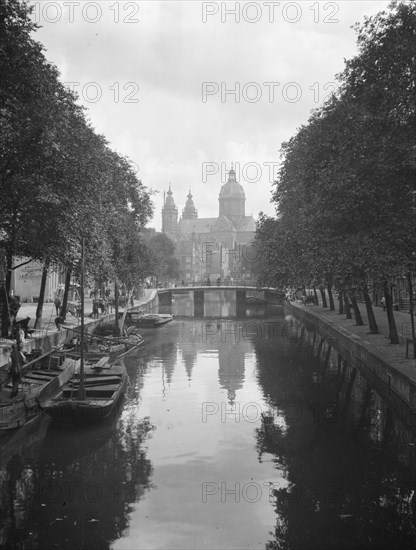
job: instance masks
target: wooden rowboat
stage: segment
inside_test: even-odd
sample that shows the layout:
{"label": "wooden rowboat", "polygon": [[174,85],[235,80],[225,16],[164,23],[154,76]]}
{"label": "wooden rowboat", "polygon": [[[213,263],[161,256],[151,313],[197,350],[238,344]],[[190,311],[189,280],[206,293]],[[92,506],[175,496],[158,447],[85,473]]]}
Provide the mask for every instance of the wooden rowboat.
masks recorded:
{"label": "wooden rowboat", "polygon": [[141,328],[155,328],[160,326],[173,320],[173,315],[169,314],[143,314],[139,312],[133,312],[129,311],[126,315],[126,319],[125,322],[127,326],[135,326]]}
{"label": "wooden rowboat", "polygon": [[56,361],[49,362],[49,366],[40,360],[34,361],[32,365],[23,367],[23,372],[17,396],[10,397],[12,386],[10,380],[0,392],[0,430],[8,430],[21,427],[42,412],[42,403],[51,396],[57,394],[62,386],[71,378],[79,365],[79,362],[62,354],[54,353],[50,358]]}
{"label": "wooden rowboat", "polygon": [[43,406],[54,422],[64,426],[74,426],[85,425],[97,422],[109,416],[124,395],[127,382],[127,372],[124,365],[110,365],[108,356],[95,363],[86,362],[83,375],[84,395],[83,399],[79,397],[80,383],[80,376],[78,372],[64,385],[59,393],[45,402]]}
{"label": "wooden rowboat", "polygon": [[[85,360],[96,361],[104,357],[108,357],[113,361],[117,358],[123,356],[130,351],[139,347],[144,344],[144,340],[142,336],[136,332],[131,332],[125,336],[119,337],[109,336],[89,335],[86,339],[87,342],[84,351]],[[79,344],[77,340],[77,344],[67,344],[67,353],[70,357],[79,358],[80,354]]]}

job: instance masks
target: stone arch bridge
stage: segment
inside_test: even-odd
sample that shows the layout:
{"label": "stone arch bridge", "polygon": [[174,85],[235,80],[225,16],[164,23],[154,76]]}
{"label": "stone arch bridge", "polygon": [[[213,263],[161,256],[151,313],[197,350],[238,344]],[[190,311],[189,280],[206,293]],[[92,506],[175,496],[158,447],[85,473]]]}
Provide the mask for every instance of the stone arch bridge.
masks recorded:
{"label": "stone arch bridge", "polygon": [[247,306],[257,304],[268,304],[279,305],[283,304],[285,293],[275,288],[251,286],[202,285],[196,286],[180,286],[169,288],[158,289],[159,306],[172,306],[172,298],[176,295],[193,293],[194,315],[199,316],[203,315],[205,301],[209,299],[211,293],[218,293],[226,291],[228,296],[235,296],[237,316],[244,316]]}

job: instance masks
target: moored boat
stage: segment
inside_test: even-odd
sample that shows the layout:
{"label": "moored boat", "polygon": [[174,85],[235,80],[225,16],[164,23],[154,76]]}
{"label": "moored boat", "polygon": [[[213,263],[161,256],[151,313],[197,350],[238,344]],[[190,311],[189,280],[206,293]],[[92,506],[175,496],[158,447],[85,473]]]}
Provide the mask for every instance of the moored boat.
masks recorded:
{"label": "moored boat", "polygon": [[127,383],[127,372],[124,365],[112,365],[106,357],[93,364],[86,361],[82,378],[79,372],[74,374],[72,378],[64,385],[59,393],[43,403],[43,407],[54,422],[64,426],[86,425],[100,421],[109,416],[123,396]]}
{"label": "moored boat", "polygon": [[126,316],[126,320],[125,322],[127,326],[134,326],[142,328],[153,328],[158,327],[173,320],[173,314],[155,314],[157,313],[142,314],[141,312],[137,312],[129,311]]}
{"label": "moored boat", "polygon": [[[99,336],[93,335],[89,337],[84,349],[84,358],[91,361],[98,360],[104,357],[108,357],[113,361],[117,358],[123,356],[130,351],[138,348],[145,343],[142,336],[136,332],[128,332],[126,336],[119,337],[107,336]],[[72,343],[68,343],[68,350],[67,352],[69,356],[78,358],[80,355],[80,351],[77,339],[73,339]]]}
{"label": "moored boat", "polygon": [[47,363],[40,358],[23,366],[21,378],[16,396],[11,397],[12,386],[11,381],[7,382],[0,392],[0,430],[7,430],[19,428],[41,413],[43,401],[58,393],[60,388],[72,377],[78,364],[76,360],[61,353],[53,353],[48,359]]}
{"label": "moored boat", "polygon": [[[127,373],[124,364],[116,365],[111,363],[109,357],[104,357],[94,362],[89,362],[86,358],[86,336],[84,329],[84,240],[82,237],[81,248],[81,275],[80,279],[81,293],[80,355],[79,369],[63,387],[58,394],[43,402],[43,407],[54,422],[66,426],[88,425],[99,421],[109,416],[123,396],[127,383]],[[119,341],[116,345],[122,345]]]}

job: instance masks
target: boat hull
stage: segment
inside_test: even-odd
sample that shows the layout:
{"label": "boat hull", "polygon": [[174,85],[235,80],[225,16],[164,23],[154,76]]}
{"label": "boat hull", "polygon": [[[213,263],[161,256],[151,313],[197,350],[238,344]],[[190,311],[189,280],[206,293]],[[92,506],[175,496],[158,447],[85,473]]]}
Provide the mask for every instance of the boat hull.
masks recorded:
{"label": "boat hull", "polygon": [[[16,398],[12,398],[9,402],[4,402],[0,403],[0,431],[16,429],[24,425],[42,412],[42,403],[52,396],[57,394],[73,375],[78,362],[70,358],[66,358],[59,371],[50,371],[52,377],[48,380],[41,380],[44,371],[38,370],[34,370],[27,374],[23,378],[23,386],[29,386],[24,393]],[[30,376],[35,377],[35,380],[30,387],[28,382]],[[36,376],[40,379],[36,382]]]}
{"label": "boat hull", "polygon": [[173,315],[167,314],[141,314],[138,312],[128,312],[127,316],[125,321],[127,326],[135,326],[139,328],[155,328],[167,323],[173,320]]}
{"label": "boat hull", "polygon": [[[96,423],[108,417],[116,407],[124,395],[127,384],[127,373],[124,367],[113,367],[108,368],[105,374],[99,372],[95,373],[100,380],[96,385],[92,384],[86,384],[86,398],[82,400],[77,398],[76,394],[77,388],[73,390],[73,397],[68,395],[71,391],[68,385],[64,387],[58,396],[48,401],[45,405],[45,409],[48,415],[52,418],[53,422],[62,426],[70,427],[87,425]],[[111,397],[99,396],[100,392],[105,394],[105,376],[110,377],[115,376],[119,376],[119,381],[116,388],[112,393]],[[94,371],[90,368],[88,372],[90,376],[94,375]]]}

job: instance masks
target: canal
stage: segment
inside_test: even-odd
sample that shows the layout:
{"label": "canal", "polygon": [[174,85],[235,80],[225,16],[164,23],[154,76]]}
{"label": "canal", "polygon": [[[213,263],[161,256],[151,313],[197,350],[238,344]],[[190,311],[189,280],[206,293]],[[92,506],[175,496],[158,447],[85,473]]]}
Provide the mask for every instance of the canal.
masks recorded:
{"label": "canal", "polygon": [[[239,548],[291,549],[414,548],[416,540],[416,448],[414,435],[398,420],[364,378],[334,364],[325,365],[289,335],[283,307],[272,310],[252,309],[244,319],[178,317],[160,329],[144,329],[145,348],[124,359],[129,375],[128,393],[115,416],[89,429],[66,430],[52,426],[44,417],[30,430],[21,431],[2,440],[0,472],[1,496],[0,544],[2,548],[37,549],[134,549]],[[224,309],[215,305],[216,315]]]}

